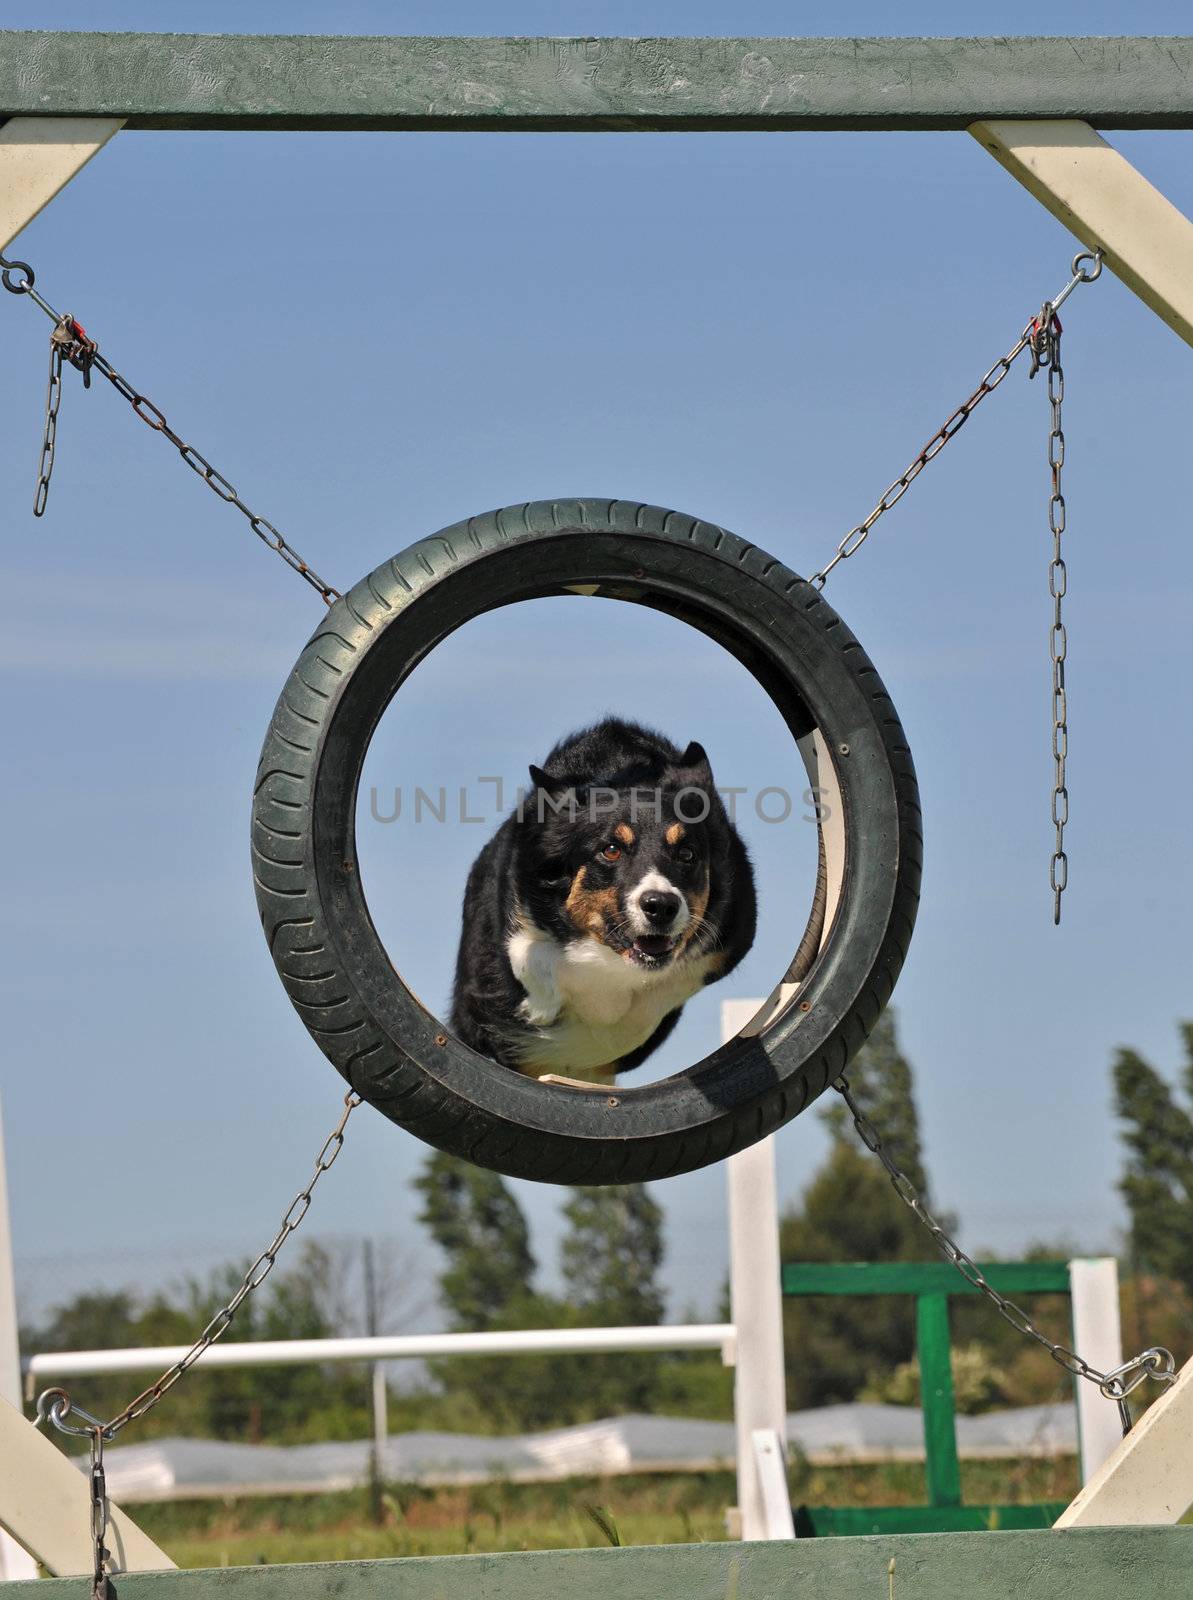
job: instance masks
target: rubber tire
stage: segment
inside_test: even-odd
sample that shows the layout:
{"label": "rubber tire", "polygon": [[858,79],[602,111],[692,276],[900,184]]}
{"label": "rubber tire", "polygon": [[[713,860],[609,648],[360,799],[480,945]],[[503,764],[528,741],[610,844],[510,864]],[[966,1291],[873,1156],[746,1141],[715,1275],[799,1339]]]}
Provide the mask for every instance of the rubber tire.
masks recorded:
{"label": "rubber tire", "polygon": [[[475,517],[422,540],[376,569],[333,605],[303,649],[278,702],[264,745],[255,788],[252,853],[258,903],[269,946],[287,992],[316,1043],[362,1098],[428,1143],[514,1177],[565,1184],[594,1185],[657,1179],[715,1162],[763,1137],[799,1113],[844,1069],[891,995],[911,937],[918,901],[922,845],[918,792],[911,755],[891,699],[861,646],[817,590],[758,548],[705,521],[633,502],[585,499],[528,503]],[[600,593],[661,608],[701,629],[737,656],[769,691],[796,737],[818,724],[832,754],[845,810],[846,866],[835,922],[794,1003],[757,1037],[739,1037],[674,1077],[607,1093],[546,1085],[495,1064],[453,1039],[396,975],[370,919],[357,867],[355,822],[358,781],[374,728],[404,677],[433,647],[467,619],[505,603],[595,585]]]}

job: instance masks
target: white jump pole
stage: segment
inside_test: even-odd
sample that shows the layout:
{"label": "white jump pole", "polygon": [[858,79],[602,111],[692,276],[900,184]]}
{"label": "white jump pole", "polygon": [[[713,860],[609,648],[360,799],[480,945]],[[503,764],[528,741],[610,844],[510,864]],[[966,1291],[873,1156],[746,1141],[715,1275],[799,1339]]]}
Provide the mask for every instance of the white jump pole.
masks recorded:
{"label": "white jump pole", "polygon": [[[18,1325],[7,1187],[2,1109],[0,1109],[0,1398],[19,1409],[21,1405],[21,1382]],[[37,1566],[32,1556],[5,1531],[0,1527],[0,1581],[37,1579]]]}
{"label": "white jump pole", "polygon": [[[786,1447],[786,1406],[774,1137],[770,1136],[733,1156],[727,1161],[731,1315],[736,1330],[735,1413],[738,1507],[743,1541],[794,1537],[784,1471]],[[723,1001],[721,1011],[723,1040],[734,1037],[759,1010],[762,1000]]]}
{"label": "white jump pole", "polygon": [[[1089,1364],[1103,1372],[1113,1371],[1123,1362],[1117,1262],[1114,1258],[1076,1258],[1069,1263],[1074,1346]],[[1122,1428],[1117,1405],[1103,1396],[1092,1382],[1075,1378],[1081,1481],[1086,1485],[1122,1441]]]}

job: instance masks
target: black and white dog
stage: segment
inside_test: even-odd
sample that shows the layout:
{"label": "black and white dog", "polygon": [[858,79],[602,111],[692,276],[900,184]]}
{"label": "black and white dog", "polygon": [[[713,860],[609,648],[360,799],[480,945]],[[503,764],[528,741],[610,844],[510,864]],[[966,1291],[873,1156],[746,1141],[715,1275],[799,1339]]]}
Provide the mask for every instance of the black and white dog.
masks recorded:
{"label": "black and white dog", "polygon": [[724,810],[704,749],[694,741],[682,752],[659,734],[612,717],[559,741],[541,768],[530,766],[533,789],[476,858],[467,880],[451,1017],[454,1033],[474,1049],[526,1074],[603,1083],[642,1063],[671,1032],[686,1001],[706,984],[731,972],[754,942],[756,895],[746,849]]}

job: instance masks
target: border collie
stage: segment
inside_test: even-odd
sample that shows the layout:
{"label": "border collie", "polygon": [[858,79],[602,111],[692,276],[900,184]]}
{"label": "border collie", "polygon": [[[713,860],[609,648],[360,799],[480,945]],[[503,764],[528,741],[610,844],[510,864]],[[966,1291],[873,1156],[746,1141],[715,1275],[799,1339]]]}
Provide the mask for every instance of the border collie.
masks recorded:
{"label": "border collie", "polygon": [[695,741],[681,751],[664,737],[633,723],[610,718],[562,739],[530,774],[533,787],[476,858],[467,880],[450,1024],[462,1041],[508,1067],[558,1081],[605,1083],[646,1060],[674,1029],[684,1003],[705,985],[731,972],[749,950],[756,931],[754,879],[744,844],[724,811],[704,749]]}

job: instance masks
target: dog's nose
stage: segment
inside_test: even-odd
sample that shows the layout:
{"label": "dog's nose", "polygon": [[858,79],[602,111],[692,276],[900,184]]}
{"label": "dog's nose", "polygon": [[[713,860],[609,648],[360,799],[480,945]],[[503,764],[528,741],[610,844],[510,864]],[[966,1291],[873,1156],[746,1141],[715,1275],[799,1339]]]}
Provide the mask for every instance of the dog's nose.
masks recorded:
{"label": "dog's nose", "polygon": [[672,922],[679,908],[680,896],[673,892],[650,891],[641,895],[639,904],[644,915],[653,926],[664,927]]}

